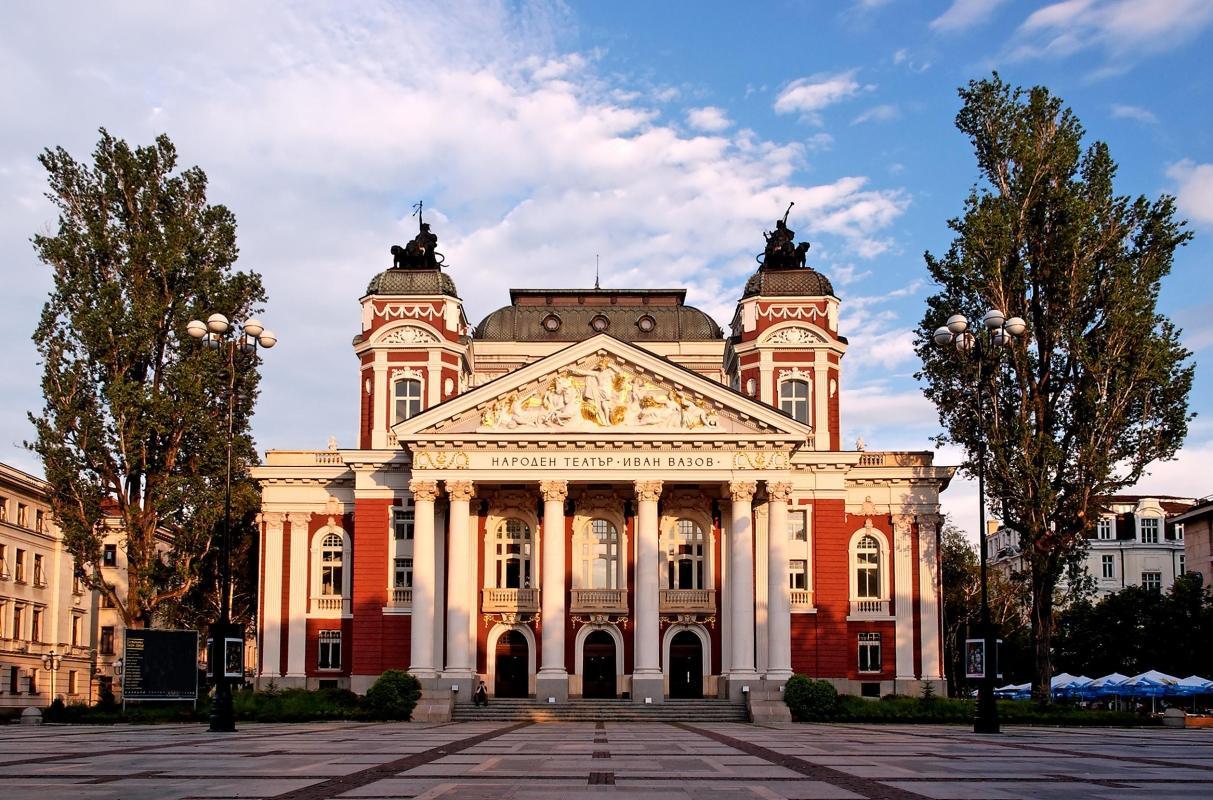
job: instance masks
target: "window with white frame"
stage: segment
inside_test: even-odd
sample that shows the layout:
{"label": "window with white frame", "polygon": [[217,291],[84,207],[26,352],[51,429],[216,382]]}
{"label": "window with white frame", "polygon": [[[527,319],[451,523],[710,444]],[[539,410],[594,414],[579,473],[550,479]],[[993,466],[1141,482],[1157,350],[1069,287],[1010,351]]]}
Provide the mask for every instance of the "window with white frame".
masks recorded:
{"label": "window with white frame", "polygon": [[802,559],[794,559],[789,561],[789,581],[790,589],[795,590],[807,590],[808,586],[807,575],[807,561]]}
{"label": "window with white frame", "polygon": [[527,523],[519,519],[511,518],[501,522],[496,529],[494,578],[496,588],[531,588],[533,584],[533,542],[531,528]]}
{"label": "window with white frame", "polygon": [[0,544],[0,580],[8,580],[10,577],[10,572],[8,562],[8,548],[6,544]]}
{"label": "window with white frame", "polygon": [[320,630],[318,644],[318,659],[317,668],[323,670],[341,670],[341,630]]}
{"label": "window with white frame", "polygon": [[344,545],[342,534],[331,532],[325,535],[321,543],[320,551],[319,596],[339,596],[343,595]]}
{"label": "window with white frame", "polygon": [[8,522],[8,499],[0,496],[0,522]]}
{"label": "window with white frame", "polygon": [[592,519],[581,541],[581,588],[598,589],[619,589],[620,543],[618,529],[610,521],[603,519]]}
{"label": "window with white frame", "polygon": [[1185,555],[1182,553],[1178,554],[1177,574],[1185,574],[1186,570],[1186,564]]}
{"label": "window with white frame", "polygon": [[404,378],[394,382],[394,404],[395,414],[394,423],[409,419],[419,413],[422,408],[422,381],[415,378]]}
{"label": "window with white frame", "polygon": [[1143,571],[1141,577],[1141,583],[1142,587],[1149,590],[1160,591],[1162,587],[1161,572],[1157,571]]}
{"label": "window with white frame", "polygon": [[856,599],[881,599],[882,595],[881,568],[881,550],[880,541],[874,536],[866,533],[857,543],[854,552],[854,562],[856,585]]}
{"label": "window with white frame", "polygon": [[706,562],[706,553],[707,539],[701,526],[695,521],[688,519],[679,519],[672,532],[670,540],[667,544],[667,585],[669,589],[707,589]]}
{"label": "window with white frame", "polygon": [[1174,533],[1174,537],[1176,541],[1184,541],[1184,523],[1178,523],[1173,526]]}
{"label": "window with white frame", "polygon": [[1140,540],[1142,543],[1153,544],[1159,543],[1160,520],[1155,517],[1144,517],[1139,519],[1140,535]]}
{"label": "window with white frame", "polygon": [[14,603],[12,618],[12,625],[11,638],[17,640],[24,640],[25,605],[18,603]]}
{"label": "window with white frame", "polygon": [[807,517],[807,511],[803,510],[792,510],[788,512],[788,531],[789,541],[796,542],[808,542]]}
{"label": "window with white frame", "polygon": [[779,397],[780,409],[797,420],[806,424],[810,422],[810,400],[809,381],[801,379],[789,379],[781,382],[779,388]]}
{"label": "window with white frame", "polygon": [[15,553],[14,580],[19,583],[24,583],[26,580],[26,569],[25,550],[16,547]]}
{"label": "window with white frame", "polygon": [[413,539],[414,511],[411,500],[406,500],[403,506],[396,506],[392,508],[392,519],[393,537],[395,541],[409,541]]}
{"label": "window with white frame", "polygon": [[71,621],[71,646],[82,646],[83,621],[82,616],[78,614],[72,614]]}
{"label": "window with white frame", "polygon": [[35,586],[43,587],[47,585],[44,567],[44,557],[40,554],[34,554],[33,561],[33,581]]}
{"label": "window with white frame", "polygon": [[877,632],[859,632],[858,637],[858,671],[864,673],[875,673],[881,671],[881,634]]}
{"label": "window with white frame", "polygon": [[398,557],[394,559],[394,578],[393,587],[398,589],[407,588],[411,588],[413,584],[413,558],[406,558]]}
{"label": "window with white frame", "polygon": [[33,607],[31,618],[30,642],[39,642],[43,641],[43,625],[44,609],[40,607]]}
{"label": "window with white frame", "polygon": [[1101,577],[1104,579],[1113,579],[1115,575],[1114,555],[1106,554],[1101,556]]}
{"label": "window with white frame", "polygon": [[1104,516],[1099,519],[1097,525],[1097,538],[1100,540],[1110,540],[1114,538],[1114,522],[1113,518]]}

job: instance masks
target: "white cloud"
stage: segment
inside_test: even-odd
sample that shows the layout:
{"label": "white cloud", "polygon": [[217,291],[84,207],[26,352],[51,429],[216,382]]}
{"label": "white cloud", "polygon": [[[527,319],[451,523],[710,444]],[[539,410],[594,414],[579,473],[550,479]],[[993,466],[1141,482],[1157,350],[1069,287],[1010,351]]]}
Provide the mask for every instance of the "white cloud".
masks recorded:
{"label": "white cloud", "polygon": [[900,115],[900,111],[897,105],[893,104],[879,104],[861,113],[852,120],[852,125],[862,124],[868,122],[887,122],[897,119]]}
{"label": "white cloud", "polygon": [[931,29],[944,32],[954,32],[964,30],[978,25],[988,21],[997,7],[1003,4],[1006,0],[953,0],[952,4],[938,17],[933,20],[930,24]]}
{"label": "white cloud", "polygon": [[1167,175],[1178,183],[1175,194],[1180,211],[1195,221],[1213,226],[1213,163],[1197,164],[1190,160],[1184,159],[1168,168]]}
{"label": "white cloud", "polygon": [[722,131],[728,128],[733,124],[723,109],[712,106],[689,109],[687,113],[688,124],[695,129],[713,133]]}
{"label": "white cloud", "polygon": [[1096,74],[1105,76],[1125,71],[1143,54],[1168,50],[1187,42],[1204,30],[1213,19],[1213,0],[1064,0],[1041,8],[1029,15],[1019,28],[1009,53],[1012,60],[1044,57],[1061,58],[1087,49],[1101,48],[1111,61]]}
{"label": "white cloud", "polygon": [[833,74],[820,74],[795,80],[785,86],[776,99],[774,109],[778,114],[799,113],[805,120],[815,124],[821,124],[820,111],[830,106],[843,101],[875,87],[862,85],[856,78],[858,69],[852,69],[847,71]]}
{"label": "white cloud", "polygon": [[1158,119],[1154,113],[1144,108],[1137,106],[1122,104],[1113,104],[1111,107],[1111,116],[1114,118],[1131,119],[1146,124],[1158,124]]}

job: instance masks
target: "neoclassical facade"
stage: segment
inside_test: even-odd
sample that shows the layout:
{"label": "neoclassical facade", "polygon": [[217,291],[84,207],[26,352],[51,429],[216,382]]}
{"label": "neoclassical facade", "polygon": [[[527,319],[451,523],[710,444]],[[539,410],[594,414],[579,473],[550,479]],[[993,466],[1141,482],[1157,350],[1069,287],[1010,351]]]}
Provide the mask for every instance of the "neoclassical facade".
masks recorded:
{"label": "neoclassical facade", "polygon": [[341,685],[363,692],[386,668],[408,669],[437,693],[458,685],[461,700],[479,678],[498,696],[623,697],[659,703],[670,697],[737,696],[747,687],[804,672],[855,693],[918,692],[925,681],[942,693],[937,501],[953,470],[933,465],[930,452],[872,452],[842,447],[840,375],[847,342],[838,329],[838,299],[822,274],[800,266],[758,270],[746,284],[727,335],[706,313],[685,304],[685,290],[514,289],[507,304],[471,327],[451,276],[434,263],[395,266],[374,277],[362,299],[361,330],[353,341],[360,401],[357,448],[270,452],[255,474],[262,487],[259,637],[260,685]]}

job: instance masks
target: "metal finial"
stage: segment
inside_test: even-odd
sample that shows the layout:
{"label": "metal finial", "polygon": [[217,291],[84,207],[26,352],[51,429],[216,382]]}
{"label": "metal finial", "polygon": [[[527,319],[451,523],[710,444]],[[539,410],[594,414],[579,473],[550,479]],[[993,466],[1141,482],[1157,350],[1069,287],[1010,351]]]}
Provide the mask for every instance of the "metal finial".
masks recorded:
{"label": "metal finial", "polygon": [[600,255],[596,254],[595,284],[594,286],[595,290],[600,290],[599,273],[599,256]]}
{"label": "metal finial", "polygon": [[421,225],[423,222],[423,201],[419,201],[412,206],[413,210],[413,216],[417,216],[419,221],[419,230]]}

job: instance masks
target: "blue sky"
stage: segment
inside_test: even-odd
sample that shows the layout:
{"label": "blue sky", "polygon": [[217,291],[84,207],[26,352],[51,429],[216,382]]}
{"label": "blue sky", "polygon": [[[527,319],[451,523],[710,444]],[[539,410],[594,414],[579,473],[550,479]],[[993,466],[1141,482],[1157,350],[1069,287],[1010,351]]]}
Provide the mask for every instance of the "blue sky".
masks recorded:
{"label": "blue sky", "polygon": [[[1146,491],[1193,495],[1213,493],[1210,376],[1202,364],[1213,343],[1213,308],[1206,274],[1213,247],[1213,94],[1207,63],[1213,0],[1068,0],[1061,3],[885,0],[801,3],[396,3],[363,1],[338,4],[296,3],[269,5],[124,3],[100,8],[54,3],[0,8],[0,101],[9,112],[0,135],[0,334],[0,460],[38,471],[19,443],[31,434],[23,412],[39,406],[37,359],[28,338],[50,283],[27,239],[54,222],[35,157],[43,146],[62,145],[84,158],[102,125],[136,143],[167,132],[178,144],[184,164],[200,164],[211,176],[211,201],[229,204],[240,222],[241,267],[263,272],[271,297],[265,318],[282,339],[266,365],[265,391],[255,430],[261,448],[323,447],[330,433],[349,445],[356,420],[356,372],[348,342],[358,326],[357,299],[370,276],[390,263],[388,247],[411,237],[410,204],[423,197],[473,322],[506,301],[508,287],[590,285],[598,253],[605,286],[687,286],[690,299],[726,323],[767,228],[793,199],[792,227],[813,244],[809,263],[831,276],[843,302],[842,324],[853,345],[844,363],[843,425],[846,442],[862,434],[871,448],[927,449],[938,422],[915,384],[910,335],[929,290],[921,252],[946,248],[947,225],[976,176],[969,146],[953,127],[959,85],[997,69],[1013,84],[1045,84],[1071,104],[1092,137],[1106,140],[1120,165],[1119,192],[1175,195],[1195,234],[1163,290],[1162,309],[1181,325],[1199,366],[1191,405],[1199,414],[1179,461],[1158,467],[1144,485]],[[976,518],[974,488],[961,480],[946,495],[945,508],[968,527]]]}

